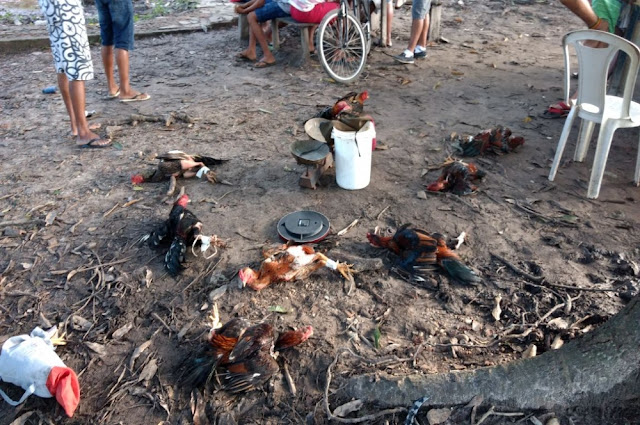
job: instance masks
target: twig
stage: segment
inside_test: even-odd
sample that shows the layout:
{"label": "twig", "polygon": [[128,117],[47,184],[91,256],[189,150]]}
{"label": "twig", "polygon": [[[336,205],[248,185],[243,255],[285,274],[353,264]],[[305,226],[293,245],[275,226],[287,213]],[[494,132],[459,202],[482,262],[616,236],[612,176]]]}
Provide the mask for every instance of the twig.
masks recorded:
{"label": "twig", "polygon": [[119,204],[120,203],[116,203],[110,210],[103,214],[103,218],[105,218],[115,211],[118,208]]}
{"label": "twig", "polygon": [[382,215],[391,207],[389,206],[391,205],[387,206],[376,216],[376,220],[379,220]]}
{"label": "twig", "polygon": [[360,359],[364,359],[364,358],[354,353],[350,349],[344,348],[337,352],[333,361],[327,369],[326,376],[326,382],[324,392],[324,397],[323,401],[325,410],[329,421],[333,420],[342,423],[354,423],[371,422],[376,419],[383,416],[393,414],[404,412],[408,409],[402,407],[384,410],[377,413],[356,418],[351,418],[347,419],[338,417],[333,414],[330,408],[328,399],[329,395],[329,390],[332,377],[331,369],[336,365],[341,354],[348,353]]}
{"label": "twig", "polygon": [[135,199],[128,202],[122,205],[122,208],[126,208],[144,199],[142,198],[138,199]]}
{"label": "twig", "polygon": [[0,227],[13,226],[17,225],[32,224],[40,224],[44,223],[44,220],[38,219],[23,219],[25,220],[20,220],[6,221],[0,222]]}
{"label": "twig", "polygon": [[494,410],[494,406],[491,406],[491,407],[478,421],[475,425],[481,425],[484,420],[488,418],[490,416],[503,416],[507,417],[524,416],[525,414],[521,412],[495,412]]}
{"label": "twig", "polygon": [[288,384],[290,389],[291,393],[295,396],[297,392],[295,384],[291,376],[289,371],[287,362],[285,361],[284,360],[283,369],[283,373]]}
{"label": "twig", "polygon": [[618,290],[619,289],[611,288],[589,288],[581,287],[566,285],[545,282],[545,285],[549,285],[550,286],[559,288],[564,289],[576,290],[580,291],[601,292],[617,292]]}
{"label": "twig", "polygon": [[536,283],[542,282],[545,278],[542,276],[535,276],[528,273],[522,270],[508,261],[504,258],[494,253],[490,253],[490,255],[500,261],[504,264],[515,273],[519,275]]}
{"label": "twig", "polygon": [[157,313],[153,312],[150,314],[156,319],[171,333],[174,331],[167,325],[167,324]]}
{"label": "twig", "polygon": [[355,219],[355,220],[351,222],[348,226],[341,230],[337,233],[337,236],[341,236],[345,234],[352,228],[358,224],[359,220],[360,219]]}
{"label": "twig", "polygon": [[204,277],[206,275],[214,270],[218,265],[222,259],[221,257],[213,266],[209,265],[203,272],[198,275],[183,289],[183,293],[194,284]]}

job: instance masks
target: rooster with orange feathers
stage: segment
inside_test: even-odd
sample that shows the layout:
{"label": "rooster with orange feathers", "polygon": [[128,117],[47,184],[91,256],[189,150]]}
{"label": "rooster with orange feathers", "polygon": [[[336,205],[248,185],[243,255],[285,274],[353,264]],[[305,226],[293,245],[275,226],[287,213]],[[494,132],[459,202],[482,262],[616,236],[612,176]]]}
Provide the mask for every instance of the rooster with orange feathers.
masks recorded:
{"label": "rooster with orange feathers", "polygon": [[280,245],[263,251],[264,259],[258,271],[246,267],[239,271],[239,277],[243,284],[255,290],[261,290],[273,283],[301,280],[322,267],[326,267],[338,271],[346,280],[353,280],[352,267],[345,263],[333,261],[323,254],[315,251],[310,245],[299,245],[295,246]]}
{"label": "rooster with orange feathers", "polygon": [[213,325],[208,338],[208,348],[196,360],[189,360],[187,369],[180,380],[190,388],[208,384],[216,371],[220,369],[220,376],[224,378],[222,382],[222,388],[232,393],[239,393],[258,388],[269,380],[279,369],[276,359],[277,353],[301,344],[314,334],[312,326],[306,326],[297,330],[282,332],[276,338],[272,326],[266,323],[262,323],[251,326],[245,319],[235,318],[220,327],[216,305],[214,307]]}
{"label": "rooster with orange feathers", "polygon": [[437,233],[430,233],[413,227],[408,223],[399,228],[393,236],[386,237],[378,235],[377,232],[367,234],[368,242],[377,247],[386,248],[398,256],[397,265],[412,275],[420,275],[427,271],[432,270],[436,265],[444,269],[453,280],[466,284],[478,284],[482,279],[471,269],[465,265],[457,254],[447,247],[444,236]]}

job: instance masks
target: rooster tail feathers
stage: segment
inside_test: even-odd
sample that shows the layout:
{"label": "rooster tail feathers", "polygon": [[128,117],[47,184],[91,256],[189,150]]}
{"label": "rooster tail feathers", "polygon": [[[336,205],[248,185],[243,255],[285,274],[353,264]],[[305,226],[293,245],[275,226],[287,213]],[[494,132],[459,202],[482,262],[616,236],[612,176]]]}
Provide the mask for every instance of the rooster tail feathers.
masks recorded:
{"label": "rooster tail feathers", "polygon": [[441,266],[445,269],[452,279],[461,283],[474,285],[481,282],[481,278],[471,269],[456,258],[447,258],[440,261]]}
{"label": "rooster tail feathers", "polygon": [[198,162],[202,162],[205,166],[210,167],[224,163],[228,161],[228,159],[221,159],[200,155],[193,155],[194,160]]}
{"label": "rooster tail feathers", "polygon": [[175,277],[185,268],[182,264],[184,261],[187,248],[186,244],[182,238],[176,237],[173,241],[170,247],[165,256],[164,264],[166,269],[171,276]]}
{"label": "rooster tail feathers", "polygon": [[205,356],[187,360],[186,366],[179,379],[180,382],[190,389],[200,387],[207,384],[210,380],[218,364],[218,362],[210,355],[203,354]]}

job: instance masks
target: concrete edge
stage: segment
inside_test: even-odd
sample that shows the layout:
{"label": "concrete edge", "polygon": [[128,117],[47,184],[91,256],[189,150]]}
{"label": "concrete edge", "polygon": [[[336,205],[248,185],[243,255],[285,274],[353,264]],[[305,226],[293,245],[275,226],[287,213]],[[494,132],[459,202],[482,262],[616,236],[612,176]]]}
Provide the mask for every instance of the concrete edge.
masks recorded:
{"label": "concrete edge", "polygon": [[[31,37],[22,39],[4,39],[0,40],[0,54],[10,54],[21,53],[26,51],[41,50],[48,49],[50,46],[49,38],[35,38]],[[202,26],[197,25],[181,28],[158,30],[135,33],[135,39],[141,39],[166,35],[189,33],[203,31]],[[207,31],[228,28],[238,24],[238,18],[234,17],[231,21],[219,22],[210,23],[207,27]],[[99,34],[88,35],[89,43],[93,44],[101,42]]]}

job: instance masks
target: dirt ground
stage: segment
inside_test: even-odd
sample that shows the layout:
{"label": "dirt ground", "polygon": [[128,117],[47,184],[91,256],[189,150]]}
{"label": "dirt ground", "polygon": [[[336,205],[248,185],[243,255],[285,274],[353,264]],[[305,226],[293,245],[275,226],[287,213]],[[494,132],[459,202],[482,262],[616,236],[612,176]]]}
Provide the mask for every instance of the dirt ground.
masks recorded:
{"label": "dirt ground", "polygon": [[[504,1],[466,1],[463,6],[448,1],[443,12],[443,35],[450,43],[431,46],[428,59],[411,66],[394,64],[390,57],[405,46],[410,22],[410,5],[396,12],[393,49],[373,50],[364,76],[350,88],[331,82],[316,61],[303,68],[296,66],[299,44],[295,30],[283,29],[286,40],[275,67],[260,71],[232,59],[243,47],[235,29],[140,40],[131,60],[134,87],[152,94],[149,102],[125,104],[108,99],[97,45],[92,50],[98,77],[87,85],[87,109],[98,111],[94,120],[113,133],[118,146],[108,150],[75,149],[61,97],[41,94],[41,89],[56,83],[48,50],[1,57],[0,180],[0,340],[52,323],[67,331],[68,344],[57,349],[62,359],[80,375],[82,399],[74,419],[66,419],[54,400],[32,397],[19,408],[0,408],[0,424],[21,423],[181,424],[192,423],[246,424],[327,423],[322,404],[326,370],[338,349],[348,347],[365,358],[389,357],[393,361],[377,368],[355,360],[340,360],[333,373],[332,392],[347,377],[380,369],[393,374],[433,373],[495,365],[518,359],[534,344],[540,356],[558,335],[565,343],[593,329],[619,311],[638,288],[638,189],[631,184],[638,144],[636,131],[617,132],[599,200],[585,199],[593,151],[583,164],[571,162],[571,145],[555,182],[546,179],[563,120],[543,120],[537,116],[562,95],[561,34],[583,26],[556,1],[517,5]],[[226,292],[216,300],[223,320],[239,315],[254,321],[270,321],[279,331],[311,324],[316,333],[308,342],[283,354],[297,389],[294,395],[280,373],[260,390],[236,398],[221,391],[193,394],[175,378],[185,358],[202,347],[211,305],[210,292],[227,284]],[[365,190],[349,191],[338,188],[331,170],[317,190],[299,188],[298,177],[305,169],[290,156],[290,143],[306,138],[302,123],[350,89],[370,91],[365,109],[376,118],[378,142],[388,148],[374,151],[371,183]],[[140,192],[133,189],[129,176],[155,165],[154,155],[173,149],[230,159],[215,170],[223,185],[194,180],[180,181],[193,200],[191,207],[209,231],[228,241],[228,247],[209,261],[189,255],[189,267],[177,280],[165,275],[161,255],[136,241],[167,217],[170,207],[165,184],[145,184]],[[260,261],[262,245],[277,242],[276,222],[288,212],[311,208],[329,216],[334,234],[322,247],[330,258],[368,265],[367,259],[383,258],[385,267],[357,273],[355,290],[348,296],[339,275],[323,270],[302,282],[274,285],[260,292],[238,288],[237,270]],[[389,270],[393,257],[369,245],[364,234],[376,226],[391,229],[408,222],[455,238],[462,230],[469,236],[458,252],[484,281],[477,286],[461,286],[437,271],[425,285],[408,282]],[[452,132],[472,134],[501,123],[527,139],[519,152],[475,161],[488,173],[475,196],[419,195],[439,174],[434,168],[452,151],[447,139]],[[615,424],[640,422],[620,409],[576,408],[554,412],[527,412],[515,417],[490,416],[483,424],[528,423],[532,414],[543,421],[556,414],[560,423]],[[131,114],[164,115],[179,111],[197,119],[195,124],[129,123]],[[497,338],[514,324],[533,331],[523,338]],[[457,408],[446,424],[469,423],[469,409]],[[492,253],[530,274],[544,278],[533,281],[516,274]],[[404,423],[404,413],[369,423]],[[572,306],[542,317],[570,296]],[[342,237],[335,234],[356,219],[360,222]],[[492,315],[496,297],[501,297],[499,322]],[[207,412],[211,422],[194,418],[193,409]],[[3,383],[0,387],[17,397],[21,392]],[[356,416],[377,411],[375,406],[365,406]],[[286,315],[268,311],[274,305],[284,307]],[[330,398],[332,408],[349,401]],[[147,348],[135,359],[132,352],[142,345]],[[379,348],[375,348],[375,328],[380,329]],[[467,347],[446,346],[457,341]]]}

